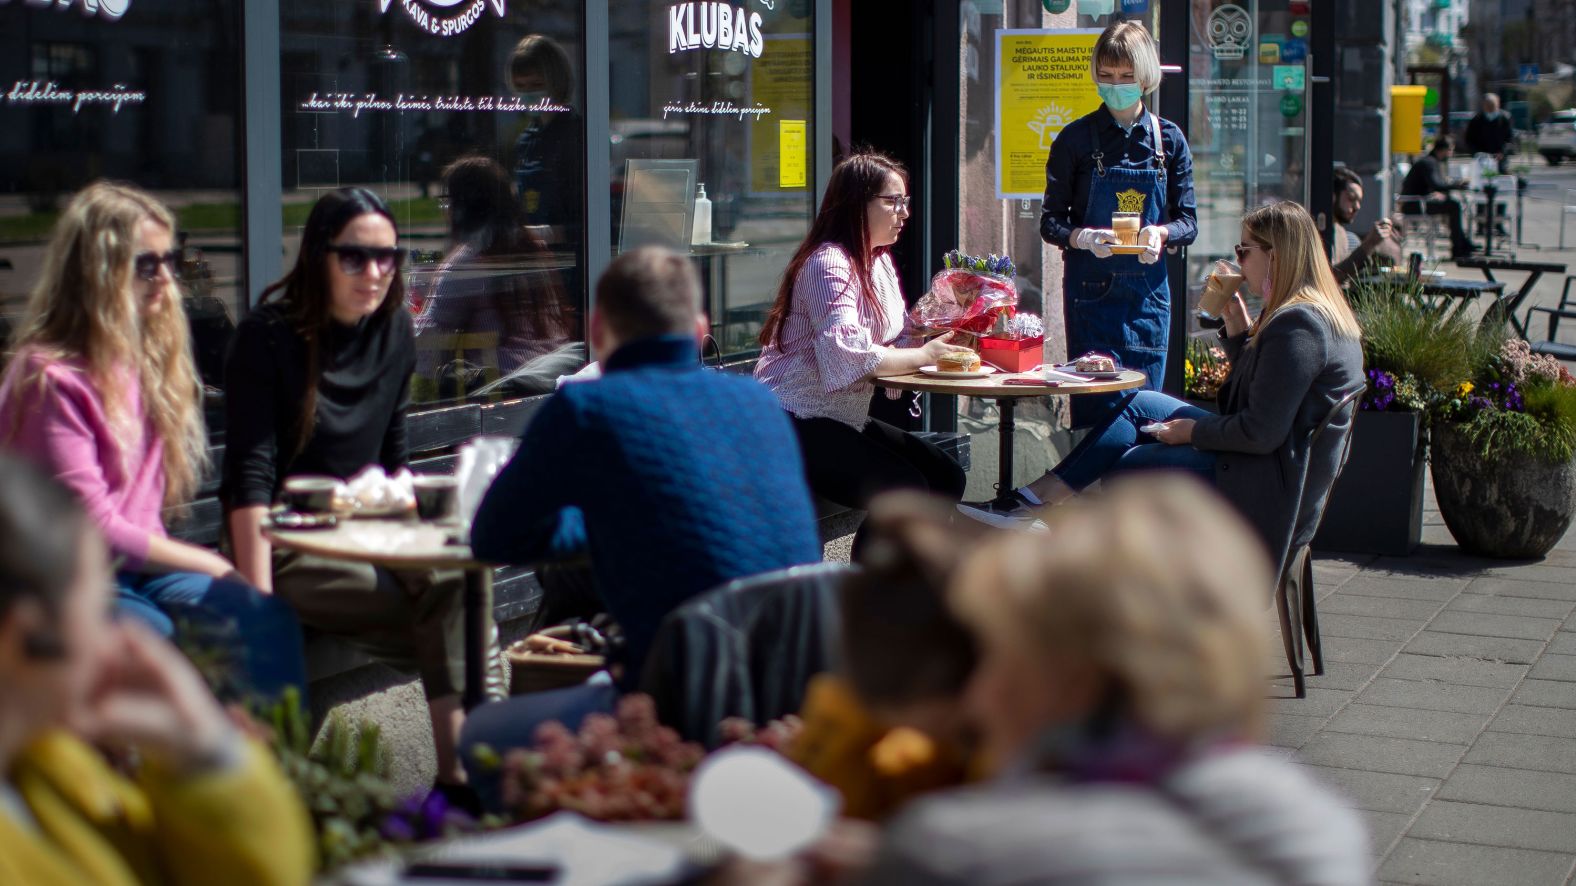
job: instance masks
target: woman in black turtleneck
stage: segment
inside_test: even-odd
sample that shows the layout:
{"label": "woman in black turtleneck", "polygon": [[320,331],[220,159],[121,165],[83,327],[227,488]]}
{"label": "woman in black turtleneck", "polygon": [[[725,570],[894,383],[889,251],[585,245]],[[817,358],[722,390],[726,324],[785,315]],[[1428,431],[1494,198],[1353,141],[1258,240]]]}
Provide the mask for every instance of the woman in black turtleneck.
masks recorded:
{"label": "woman in black turtleneck", "polygon": [[347,188],[322,196],[308,216],[296,264],[287,276],[264,292],[260,305],[238,326],[227,365],[227,434],[221,495],[236,566],[258,588],[275,591],[295,608],[303,624],[343,637],[399,669],[420,673],[429,699],[441,789],[464,780],[453,748],[464,717],[458,694],[463,682],[463,650],[457,573],[394,571],[273,549],[261,533],[262,518],[288,475],[324,474],[346,479],[373,462],[392,472],[408,461],[405,414],[415,357],[414,338],[399,268],[404,257],[392,214],[380,198],[364,188]]}

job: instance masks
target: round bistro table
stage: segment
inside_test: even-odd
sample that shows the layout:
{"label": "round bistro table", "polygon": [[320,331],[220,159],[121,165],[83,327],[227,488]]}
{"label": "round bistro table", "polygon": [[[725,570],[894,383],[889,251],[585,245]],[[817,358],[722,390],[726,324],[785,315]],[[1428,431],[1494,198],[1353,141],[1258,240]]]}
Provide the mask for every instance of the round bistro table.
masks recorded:
{"label": "round bistro table", "polygon": [[[874,379],[875,385],[883,388],[946,395],[979,397],[997,401],[1000,413],[998,488],[992,506],[1008,506],[1011,502],[1011,493],[1016,487],[1013,481],[1013,457],[1016,401],[1020,398],[1031,397],[1106,394],[1139,388],[1147,382],[1145,374],[1136,370],[1122,370],[1120,377],[1086,382],[1060,381],[1046,382],[1044,373],[1038,369],[1020,373],[997,373],[977,378],[944,378],[918,373]],[[1039,384],[1008,384],[1008,380],[1039,381]]]}
{"label": "round bistro table", "polygon": [[264,534],[274,545],[317,557],[369,564],[393,570],[458,569],[464,573],[463,601],[465,646],[465,682],[461,701],[468,711],[485,702],[486,652],[491,614],[488,607],[494,565],[475,560],[469,545],[456,541],[457,527],[405,519],[342,518],[331,528],[298,529],[264,528]]}

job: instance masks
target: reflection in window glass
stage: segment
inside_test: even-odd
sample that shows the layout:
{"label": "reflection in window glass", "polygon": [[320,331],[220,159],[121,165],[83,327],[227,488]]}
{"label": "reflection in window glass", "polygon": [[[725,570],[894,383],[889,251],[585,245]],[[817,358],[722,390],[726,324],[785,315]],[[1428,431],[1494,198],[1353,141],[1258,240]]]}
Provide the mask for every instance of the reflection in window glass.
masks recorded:
{"label": "reflection in window glass", "polygon": [[284,196],[287,250],[293,253],[309,208],[324,191],[353,184],[369,187],[388,201],[399,222],[402,244],[412,250],[406,286],[417,333],[418,362],[411,392],[416,403],[510,399],[550,392],[558,376],[576,371],[585,361],[583,251],[583,8],[572,0],[529,0],[483,5],[478,16],[433,2],[329,4],[313,0],[283,0],[281,5]]}
{"label": "reflection in window glass", "polygon": [[741,354],[757,349],[756,338],[792,253],[807,232],[813,207],[814,90],[813,13],[810,0],[781,0],[774,4],[623,2],[610,7],[612,243],[614,253],[646,243],[659,243],[689,251],[701,272],[712,331],[726,354]]}
{"label": "reflection in window glass", "polygon": [[104,5],[96,16],[75,5],[65,11],[23,3],[0,4],[0,334],[7,335],[36,279],[55,218],[72,193],[93,180],[106,177],[131,182],[154,193],[174,210],[187,253],[179,268],[199,372],[209,392],[209,427],[217,431],[223,416],[218,404],[225,350],[242,305],[238,144],[239,36],[240,0],[164,0],[127,4],[123,16],[110,18]]}

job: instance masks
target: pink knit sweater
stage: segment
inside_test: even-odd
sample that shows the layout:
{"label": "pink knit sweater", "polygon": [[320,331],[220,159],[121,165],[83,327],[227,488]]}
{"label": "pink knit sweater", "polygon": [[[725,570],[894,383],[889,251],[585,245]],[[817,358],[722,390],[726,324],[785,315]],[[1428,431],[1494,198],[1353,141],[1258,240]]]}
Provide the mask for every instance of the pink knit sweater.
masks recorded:
{"label": "pink knit sweater", "polygon": [[[116,557],[123,558],[122,568],[138,569],[144,564],[152,536],[166,536],[160,513],[166,483],[162,466],[162,445],[144,417],[136,375],[124,372],[120,385],[127,421],[112,424],[103,400],[87,374],[83,360],[53,360],[31,351],[16,355],[0,383],[0,446],[48,471],[78,495]],[[36,371],[43,369],[43,387],[38,387]]]}

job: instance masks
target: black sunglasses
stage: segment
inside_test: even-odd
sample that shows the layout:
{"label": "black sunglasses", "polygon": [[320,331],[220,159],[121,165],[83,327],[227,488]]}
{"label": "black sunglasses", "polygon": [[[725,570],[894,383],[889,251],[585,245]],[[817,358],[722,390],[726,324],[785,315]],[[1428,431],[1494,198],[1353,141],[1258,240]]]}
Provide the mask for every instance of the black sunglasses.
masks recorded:
{"label": "black sunglasses", "polygon": [[168,265],[173,276],[177,276],[184,253],[179,248],[161,254],[151,251],[139,254],[134,257],[134,272],[136,277],[144,281],[152,281],[158,278],[161,266]]}
{"label": "black sunglasses", "polygon": [[354,245],[329,245],[328,251],[336,254],[341,271],[348,276],[361,275],[369,265],[374,263],[380,276],[391,273],[404,262],[407,252],[405,248],[391,247],[370,247]]}
{"label": "black sunglasses", "polygon": [[1249,251],[1256,249],[1266,252],[1272,251],[1272,247],[1261,246],[1254,244],[1237,244],[1234,249],[1239,265],[1244,261]]}

